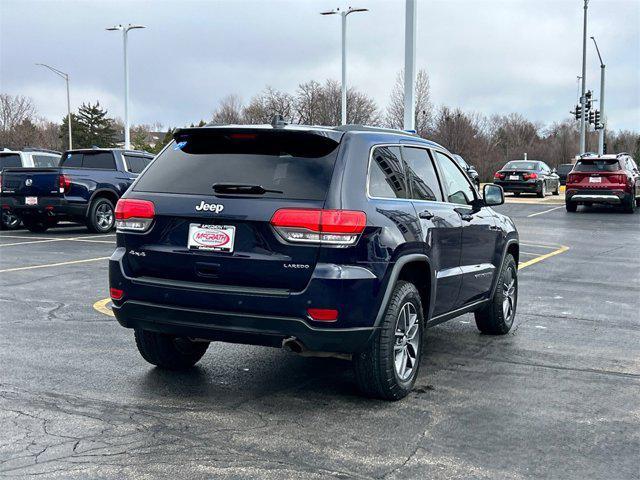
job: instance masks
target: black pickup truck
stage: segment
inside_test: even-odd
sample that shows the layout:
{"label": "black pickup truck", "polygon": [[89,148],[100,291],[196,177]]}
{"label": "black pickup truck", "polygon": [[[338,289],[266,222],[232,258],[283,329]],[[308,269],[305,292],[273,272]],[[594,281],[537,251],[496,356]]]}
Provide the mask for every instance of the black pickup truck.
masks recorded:
{"label": "black pickup truck", "polygon": [[43,232],[62,220],[84,223],[91,232],[102,233],[110,231],[115,225],[114,209],[118,200],[153,158],[152,154],[142,151],[115,149],[94,149],[69,150],[63,153],[59,168],[7,168],[2,173],[2,208],[9,210],[20,218],[27,229],[33,232]]}

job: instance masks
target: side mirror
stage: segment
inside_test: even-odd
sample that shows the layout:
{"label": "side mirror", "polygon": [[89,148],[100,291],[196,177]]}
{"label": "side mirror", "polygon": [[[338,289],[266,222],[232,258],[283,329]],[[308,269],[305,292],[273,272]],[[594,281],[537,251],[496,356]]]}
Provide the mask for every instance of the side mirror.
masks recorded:
{"label": "side mirror", "polygon": [[483,189],[483,193],[484,201],[485,206],[495,206],[500,205],[504,203],[504,192],[501,186],[493,184],[486,184]]}
{"label": "side mirror", "polygon": [[475,170],[475,167],[471,165],[469,167],[468,165],[468,170]]}
{"label": "side mirror", "polygon": [[551,171],[551,173],[556,174],[557,172],[556,168],[553,168]]}

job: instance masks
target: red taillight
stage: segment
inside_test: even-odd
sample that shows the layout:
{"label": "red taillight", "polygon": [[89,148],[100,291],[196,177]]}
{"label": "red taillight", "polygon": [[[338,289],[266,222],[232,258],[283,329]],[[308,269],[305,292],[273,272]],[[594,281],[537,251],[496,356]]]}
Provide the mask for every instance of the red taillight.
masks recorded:
{"label": "red taillight", "polygon": [[336,245],[352,245],[356,243],[359,236],[364,230],[366,223],[366,214],[362,211],[314,209],[280,209],[275,212],[271,220],[271,224],[282,237],[288,241],[302,243],[318,243]]}
{"label": "red taillight", "polygon": [[534,172],[532,173],[527,173],[523,174],[523,178],[524,180],[537,179],[538,177],[538,175]]}
{"label": "red taillight", "polygon": [[115,210],[116,226],[118,230],[141,231],[145,231],[150,227],[155,215],[155,210],[153,202],[147,200],[129,199],[120,199],[117,203]]}
{"label": "red taillight", "polygon": [[111,299],[116,300],[120,300],[123,298],[124,294],[123,290],[114,288],[110,288],[110,295]]}
{"label": "red taillight", "polygon": [[505,178],[505,174],[500,172],[496,172],[494,175],[494,178],[498,179],[502,179],[501,180]]}
{"label": "red taillight", "polygon": [[59,177],[59,193],[63,194],[68,192],[70,190],[71,182],[70,178],[64,174],[60,174]]}
{"label": "red taillight", "polygon": [[231,139],[240,140],[253,140],[257,138],[257,134],[251,133],[234,133],[229,136]]}
{"label": "red taillight", "polygon": [[326,322],[333,322],[337,321],[338,317],[338,311],[334,309],[330,309],[308,308],[307,312],[309,316],[312,320]]}

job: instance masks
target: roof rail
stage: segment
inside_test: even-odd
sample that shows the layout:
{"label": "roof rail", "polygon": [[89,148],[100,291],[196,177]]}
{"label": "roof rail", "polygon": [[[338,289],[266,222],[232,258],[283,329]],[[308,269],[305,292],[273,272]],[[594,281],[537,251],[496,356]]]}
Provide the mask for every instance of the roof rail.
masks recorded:
{"label": "roof rail", "polygon": [[417,133],[404,130],[395,129],[379,127],[368,126],[359,124],[348,124],[346,125],[342,125],[331,128],[334,130],[347,132],[352,131],[370,131],[384,133],[391,133],[404,135],[416,137]]}
{"label": "roof rail", "polygon": [[61,152],[55,150],[42,148],[34,147],[24,147],[21,151],[28,152],[39,152],[50,153],[54,154],[61,155]]}
{"label": "roof rail", "polygon": [[631,154],[627,152],[620,152],[616,154],[616,157],[625,156],[625,155],[627,156],[631,156]]}

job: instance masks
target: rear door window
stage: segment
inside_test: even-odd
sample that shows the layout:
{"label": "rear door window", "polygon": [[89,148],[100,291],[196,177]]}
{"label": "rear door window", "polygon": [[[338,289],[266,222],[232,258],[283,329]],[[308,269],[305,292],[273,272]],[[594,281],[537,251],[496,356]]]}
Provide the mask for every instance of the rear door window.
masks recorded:
{"label": "rear door window", "polygon": [[135,186],[136,191],[183,194],[214,195],[214,184],[230,184],[262,187],[266,192],[254,197],[324,200],[331,180],[339,143],[328,136],[309,132],[277,130],[259,131],[255,130],[203,129],[182,134],[154,160],[153,164],[140,178]]}
{"label": "rear door window", "polygon": [[408,198],[407,191],[407,184],[404,171],[401,160],[400,147],[392,146],[386,146],[382,147],[375,147],[373,151],[369,168],[368,186],[369,196],[379,198]]}
{"label": "rear door window", "polygon": [[604,160],[579,160],[574,167],[574,171],[579,172],[612,172],[617,171],[621,169],[620,165],[617,159],[608,159]]}
{"label": "rear door window", "polygon": [[132,155],[124,155],[127,165],[127,169],[129,172],[138,174],[141,173],[151,160],[147,157]]}
{"label": "rear door window", "polygon": [[434,201],[442,200],[442,196],[435,168],[428,154],[427,150],[419,148],[403,147],[403,158],[405,162],[407,180],[410,186],[411,199]]}
{"label": "rear door window", "polygon": [[83,168],[96,169],[116,170],[115,159],[111,152],[85,152],[83,155],[82,166]]}
{"label": "rear door window", "polygon": [[0,154],[0,170],[5,168],[18,167],[22,167],[22,164],[20,155],[16,153],[12,153],[10,154]]}

